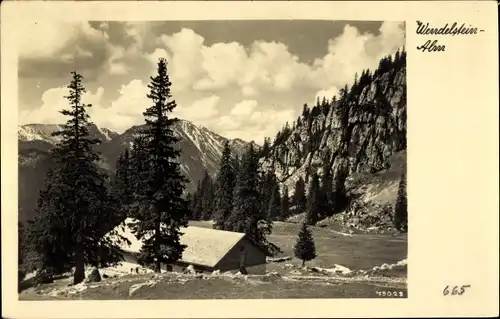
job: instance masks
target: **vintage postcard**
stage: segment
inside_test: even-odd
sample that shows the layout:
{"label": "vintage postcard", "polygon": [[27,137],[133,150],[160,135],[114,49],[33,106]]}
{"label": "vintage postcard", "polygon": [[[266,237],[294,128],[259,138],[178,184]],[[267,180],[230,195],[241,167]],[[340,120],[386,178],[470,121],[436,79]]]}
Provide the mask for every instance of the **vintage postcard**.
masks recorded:
{"label": "vintage postcard", "polygon": [[498,315],[498,25],[494,2],[259,2],[67,2],[7,2],[2,4],[2,292],[3,316],[15,318],[264,317],[389,317]]}

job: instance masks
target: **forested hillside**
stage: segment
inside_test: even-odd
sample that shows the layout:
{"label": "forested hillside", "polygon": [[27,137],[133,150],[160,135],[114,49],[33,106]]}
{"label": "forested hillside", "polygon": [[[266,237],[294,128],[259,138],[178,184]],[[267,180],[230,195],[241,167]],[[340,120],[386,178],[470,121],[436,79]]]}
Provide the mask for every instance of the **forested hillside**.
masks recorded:
{"label": "forested hillside", "polygon": [[[259,153],[258,178],[258,196],[256,200],[261,205],[260,212],[266,212],[268,220],[285,219],[295,214],[307,213],[307,218],[311,224],[343,212],[342,222],[364,223],[365,228],[379,225],[389,227],[394,224],[396,197],[398,187],[406,169],[406,52],[403,48],[394,55],[384,57],[376,70],[361,70],[360,75],[355,74],[353,84],[342,88],[337,96],[327,99],[318,100],[314,106],[303,105],[302,114],[292,123],[286,123],[273,139],[267,137]],[[192,195],[192,209],[197,219],[211,219],[219,182],[213,181],[207,173],[204,180],[199,182],[197,191]],[[237,161],[232,164],[222,163],[225,170],[232,168],[237,183],[241,166]],[[238,196],[236,190],[233,195]]]}

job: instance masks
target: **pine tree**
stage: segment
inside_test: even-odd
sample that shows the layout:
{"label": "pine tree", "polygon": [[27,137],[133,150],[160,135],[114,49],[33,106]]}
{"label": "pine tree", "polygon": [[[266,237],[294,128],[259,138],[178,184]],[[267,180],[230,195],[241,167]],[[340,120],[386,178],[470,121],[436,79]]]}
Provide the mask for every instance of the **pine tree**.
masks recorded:
{"label": "pine tree", "polygon": [[271,142],[269,137],[265,137],[264,139],[264,143],[261,150],[260,155],[260,157],[265,157],[269,156],[271,149]]}
{"label": "pine tree", "polygon": [[315,225],[318,220],[322,214],[321,212],[324,204],[322,201],[319,178],[318,174],[314,173],[312,177],[311,183],[308,194],[307,201],[306,223],[310,225]]}
{"label": "pine tree", "polygon": [[288,187],[286,185],[284,186],[283,187],[283,193],[281,199],[281,214],[280,218],[281,220],[285,220],[290,216],[290,212],[289,205],[290,207],[288,191]]}
{"label": "pine tree", "polygon": [[199,189],[201,182],[200,180],[197,185],[197,187],[194,192],[190,193],[189,210],[189,215],[187,216],[188,220],[197,220],[196,209],[196,207],[198,203],[198,195],[197,190]]}
{"label": "pine tree", "polygon": [[214,190],[213,183],[212,179],[206,170],[205,171],[204,176],[201,183],[201,188],[202,192],[201,195],[202,201],[202,205],[201,220],[207,220],[211,219],[213,215],[214,199]]}
{"label": "pine tree", "polygon": [[187,221],[189,221],[192,217],[192,213],[193,193],[187,193],[185,197],[185,199],[188,204],[189,209],[189,213],[186,217]]}
{"label": "pine tree", "polygon": [[315,244],[311,233],[307,226],[307,223],[303,223],[299,231],[298,236],[296,243],[293,248],[295,257],[302,260],[302,266],[305,266],[305,262],[315,259],[317,257],[316,252]]}
{"label": "pine tree", "polygon": [[[36,216],[29,226],[29,245],[39,257],[43,270],[51,275],[65,271],[74,266],[75,268],[73,284],[83,282],[85,264],[104,265],[118,261],[120,257],[115,246],[122,238],[115,236],[103,236],[110,230],[116,217],[110,206],[110,196],[105,185],[106,176],[98,169],[97,162],[100,156],[93,148],[99,141],[89,136],[89,117],[86,111],[91,105],[82,103],[82,97],[86,90],[83,85],[83,76],[72,71],[72,80],[68,86],[69,94],[66,98],[69,102],[69,109],[61,110],[62,114],[70,118],[61,130],[52,135],[61,137],[60,142],[50,151],[55,165],[49,169],[39,198]],[[104,249],[110,251],[105,255],[101,254]]]}
{"label": "pine tree", "polygon": [[216,182],[217,186],[214,213],[214,228],[225,230],[225,224],[228,218],[231,214],[233,203],[233,190],[235,186],[235,175],[234,168],[231,162],[231,151],[228,140],[224,144],[222,155]]}
{"label": "pine tree", "polygon": [[394,217],[395,228],[400,231],[406,232],[407,230],[408,219],[407,204],[406,181],[406,175],[407,174],[403,173],[400,180],[396,203],[395,208],[395,219]]}
{"label": "pine tree", "polygon": [[200,220],[202,219],[203,211],[203,195],[202,180],[198,181],[196,190],[193,195],[191,209],[190,208],[191,214],[191,219],[194,220]]}
{"label": "pine tree", "polygon": [[228,220],[228,224],[231,230],[237,232],[244,232],[253,240],[258,243],[263,242],[263,234],[258,230],[258,221],[266,219],[265,212],[261,212],[259,186],[258,157],[253,145],[250,145],[248,149],[243,156],[238,172],[237,180],[233,195],[234,197],[234,202],[232,214]]}
{"label": "pine tree", "polygon": [[302,116],[305,118],[303,119],[307,119],[309,115],[310,110],[307,104],[307,103],[303,105],[303,107]]}
{"label": "pine tree", "polygon": [[331,171],[329,166],[329,162],[327,158],[323,166],[323,175],[321,183],[321,191],[320,189],[322,199],[320,200],[323,204],[322,211],[325,216],[322,217],[330,216],[332,212],[333,208],[333,184]]}
{"label": "pine tree", "polygon": [[[275,190],[275,188],[279,186],[277,180],[274,170],[270,170],[265,173],[263,173],[260,179],[259,191],[260,193],[261,210],[264,212],[268,212],[269,205],[272,195]],[[278,189],[279,194],[279,188]],[[278,204],[279,206],[279,201]]]}
{"label": "pine tree", "polygon": [[180,227],[187,225],[186,217],[189,213],[188,203],[183,197],[186,181],[185,177],[181,173],[179,159],[181,152],[175,147],[178,140],[174,135],[173,126],[177,119],[169,116],[176,106],[176,102],[172,99],[171,90],[171,84],[167,70],[167,61],[162,58],[158,61],[157,75],[151,78],[151,83],[147,86],[150,90],[147,96],[152,102],[152,106],[148,107],[144,113],[146,125],[141,131],[146,143],[144,149],[147,159],[148,170],[144,177],[145,190],[143,196],[146,200],[141,202],[141,206],[136,217],[136,221],[130,225],[136,237],[143,242],[140,259],[142,263],[155,265],[155,272],[161,272],[161,263],[169,263],[180,259],[185,248],[180,242]]}
{"label": "pine tree", "polygon": [[149,167],[148,156],[146,152],[146,146],[147,140],[140,130],[136,135],[133,141],[130,157],[130,182],[132,190],[132,196],[129,214],[131,216],[136,216],[140,215],[142,209],[147,206],[149,201],[146,193],[147,191],[147,176],[149,173]]}
{"label": "pine tree", "polygon": [[271,193],[271,195],[267,205],[267,211],[268,219],[270,220],[274,220],[278,219],[281,215],[281,198],[280,194],[279,187],[278,185],[275,185]]}
{"label": "pine tree", "polygon": [[332,215],[340,212],[345,208],[348,203],[348,198],[346,194],[345,182],[348,174],[348,170],[338,170],[336,173],[335,178],[332,182],[333,184],[331,197],[330,201],[331,203]]}
{"label": "pine tree", "polygon": [[304,179],[300,176],[295,185],[295,189],[293,197],[293,204],[295,207],[296,211],[300,213],[305,211],[307,202],[306,192]]}
{"label": "pine tree", "polygon": [[18,282],[20,282],[25,278],[26,272],[24,268],[24,263],[26,251],[25,242],[25,232],[24,225],[20,222],[18,222]]}
{"label": "pine tree", "polygon": [[113,224],[117,225],[125,219],[129,213],[130,207],[132,203],[134,194],[132,164],[128,148],[123,153],[119,155],[116,165],[115,175],[112,184],[112,195],[117,215],[117,221]]}

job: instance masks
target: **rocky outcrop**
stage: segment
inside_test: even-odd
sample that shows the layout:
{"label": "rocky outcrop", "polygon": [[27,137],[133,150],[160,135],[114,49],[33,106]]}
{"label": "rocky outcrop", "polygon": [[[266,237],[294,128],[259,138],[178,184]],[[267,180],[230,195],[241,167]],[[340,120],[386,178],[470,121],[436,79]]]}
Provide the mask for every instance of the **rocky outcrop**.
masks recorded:
{"label": "rocky outcrop", "polygon": [[[271,148],[270,154],[261,159],[262,168],[275,170],[282,185],[286,185],[292,195],[297,180],[301,177],[307,182],[313,172],[317,172],[321,179],[331,179],[334,189],[340,189],[345,193],[351,193],[351,198],[363,197],[363,191],[355,190],[363,184],[354,185],[350,182],[362,175],[370,176],[390,169],[392,157],[406,150],[406,107],[407,103],[406,86],[406,63],[399,60],[383,71],[377,70],[373,76],[365,76],[351,88],[343,92],[332,101],[323,101],[311,109],[305,108],[303,114],[292,124],[291,128],[285,127],[276,138]],[[391,209],[384,204],[393,204],[395,197],[384,203],[365,205],[366,197],[354,202],[345,209],[353,216],[360,216],[373,226],[365,211],[387,212]],[[390,223],[389,217],[384,217],[380,224]]]}
{"label": "rocky outcrop", "polygon": [[85,281],[86,283],[99,282],[101,281],[101,277],[98,269],[94,267],[88,276]]}

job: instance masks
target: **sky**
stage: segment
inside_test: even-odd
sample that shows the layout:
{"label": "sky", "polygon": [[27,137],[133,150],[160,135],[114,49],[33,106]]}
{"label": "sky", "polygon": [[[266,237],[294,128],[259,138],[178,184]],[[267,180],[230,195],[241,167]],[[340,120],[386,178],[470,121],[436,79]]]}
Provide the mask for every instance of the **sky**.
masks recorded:
{"label": "sky", "polygon": [[82,74],[87,92],[82,100],[93,105],[88,111],[92,121],[99,126],[121,133],[133,126],[144,122],[143,111],[152,104],[147,98],[149,78],[155,75],[158,58],[166,58],[172,86],[172,94],[177,104],[173,115],[207,128],[223,136],[261,143],[266,136],[273,137],[287,122],[292,123],[301,112],[304,102],[313,105],[317,97],[333,98],[344,85],[353,83],[355,73],[367,68],[376,68],[381,57],[394,52],[405,45],[405,22],[325,21],[299,20],[264,21],[205,21],[127,22],[86,21],[68,22],[46,20],[27,24],[18,38],[19,114],[20,124],[38,123],[57,124],[68,120],[58,111],[68,106],[66,96],[71,70]]}

